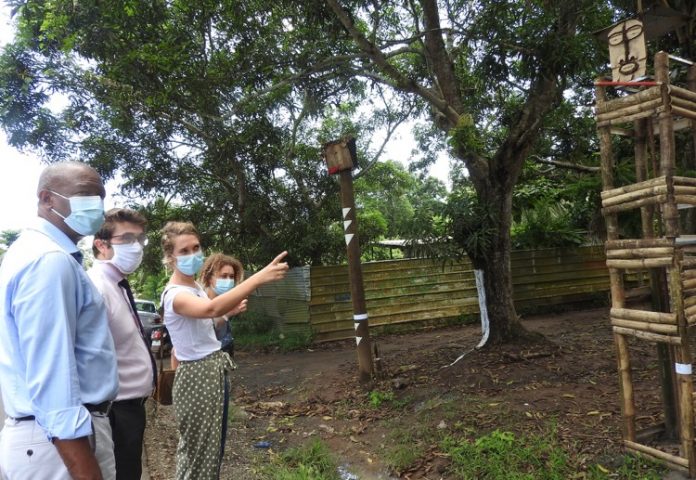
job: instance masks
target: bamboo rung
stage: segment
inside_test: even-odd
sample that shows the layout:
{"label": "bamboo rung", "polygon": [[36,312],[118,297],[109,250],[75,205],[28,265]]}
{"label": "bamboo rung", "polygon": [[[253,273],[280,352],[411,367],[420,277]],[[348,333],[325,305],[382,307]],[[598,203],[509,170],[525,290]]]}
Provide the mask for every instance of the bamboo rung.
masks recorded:
{"label": "bamboo rung", "polygon": [[690,325],[692,325],[696,323],[696,315],[688,317],[687,318],[687,323]]}
{"label": "bamboo rung", "polygon": [[649,332],[666,335],[675,335],[678,333],[678,329],[677,325],[670,325],[658,323],[643,322],[639,321],[626,320],[612,317],[611,320],[611,325],[645,332]]}
{"label": "bamboo rung", "polygon": [[696,296],[685,296],[684,301],[684,306],[687,308],[696,305]]}
{"label": "bamboo rung", "polygon": [[692,110],[676,106],[672,106],[672,112],[676,115],[683,116],[681,117],[692,119],[696,119],[696,112],[692,111]]}
{"label": "bamboo rung", "polygon": [[683,280],[692,279],[696,279],[696,269],[683,269],[681,273],[681,277]]}
{"label": "bamboo rung", "polygon": [[670,247],[657,247],[655,248],[645,248],[623,249],[608,249],[606,252],[606,257],[613,259],[622,259],[653,258],[671,256],[674,254],[674,249]]}
{"label": "bamboo rung", "polygon": [[696,306],[690,306],[686,308],[685,308],[684,312],[686,316],[689,316],[696,315]]}
{"label": "bamboo rung", "polygon": [[675,196],[679,196],[683,195],[688,196],[692,196],[696,195],[696,186],[692,185],[678,185],[675,181],[674,192]]}
{"label": "bamboo rung", "polygon": [[675,202],[679,204],[696,205],[696,195],[676,195],[675,193],[674,200]]}
{"label": "bamboo rung", "polygon": [[673,97],[682,98],[696,103],[696,92],[674,85],[669,85],[668,88],[669,95]]}
{"label": "bamboo rung", "polygon": [[683,288],[684,290],[688,290],[696,288],[696,279],[683,279],[683,275],[682,278],[682,282]]}
{"label": "bamboo rung", "polygon": [[636,321],[640,321],[667,324],[676,324],[677,320],[675,314],[671,313],[656,312],[643,310],[615,308],[610,309],[610,316],[613,318]]}
{"label": "bamboo rung", "polygon": [[640,119],[652,116],[657,115],[665,111],[665,106],[662,104],[651,110],[642,111],[634,114],[608,120],[597,122],[597,127],[610,127],[614,125],[621,124],[625,124]]}
{"label": "bamboo rung", "polygon": [[687,268],[696,267],[696,258],[686,258],[681,261],[682,268]]}
{"label": "bamboo rung", "polygon": [[637,259],[629,260],[607,259],[606,262],[607,267],[621,269],[637,269],[652,268],[667,267],[672,265],[672,257],[657,257],[659,258]]}
{"label": "bamboo rung", "polygon": [[602,202],[602,207],[608,207],[635,200],[661,195],[667,194],[667,185],[658,185],[643,189],[629,192],[624,194],[618,195],[604,199]]}
{"label": "bamboo rung", "polygon": [[661,86],[653,86],[634,94],[610,100],[596,106],[596,114],[602,114],[624,108],[625,107],[638,104],[656,98],[661,98]]}
{"label": "bamboo rung", "polygon": [[683,457],[673,455],[662,451],[658,449],[630,441],[631,440],[624,440],[624,445],[628,448],[644,454],[646,454],[656,458],[688,469],[688,460]]}
{"label": "bamboo rung", "polygon": [[682,98],[678,97],[672,97],[671,101],[673,106],[676,106],[690,111],[696,114],[696,102]]}
{"label": "bamboo rung", "polygon": [[681,337],[664,335],[617,326],[613,326],[612,328],[615,333],[622,335],[632,336],[638,338],[649,341],[661,343],[666,343],[676,345],[681,345]]}
{"label": "bamboo rung", "polygon": [[673,182],[675,186],[696,186],[696,178],[691,177],[675,176],[673,178]]}
{"label": "bamboo rung", "polygon": [[602,214],[606,216],[606,215],[619,212],[633,209],[649,205],[664,203],[667,201],[667,194],[657,195],[642,199],[602,208]]}
{"label": "bamboo rung", "polygon": [[640,103],[624,106],[610,110],[605,113],[596,114],[597,124],[618,120],[634,115],[644,113],[648,115],[652,114],[655,110],[657,108],[663,104],[663,99],[660,95],[655,97],[646,99]]}
{"label": "bamboo rung", "polygon": [[656,186],[666,185],[666,176],[661,176],[655,178],[631,184],[602,191],[601,196],[602,200],[610,198],[627,193],[645,189]]}
{"label": "bamboo rung", "polygon": [[672,247],[674,243],[671,239],[663,238],[656,238],[652,239],[632,239],[610,240],[606,241],[605,245],[607,249],[622,249],[645,248]]}

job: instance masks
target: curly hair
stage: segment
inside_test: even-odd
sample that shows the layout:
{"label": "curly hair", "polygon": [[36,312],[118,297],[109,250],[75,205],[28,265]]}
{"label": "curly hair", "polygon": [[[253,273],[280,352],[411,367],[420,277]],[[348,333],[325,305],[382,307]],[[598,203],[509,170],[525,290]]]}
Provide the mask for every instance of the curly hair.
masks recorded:
{"label": "curly hair", "polygon": [[222,268],[226,266],[232,266],[234,270],[235,284],[239,284],[243,279],[244,275],[244,271],[242,263],[236,258],[220,253],[214,253],[207,257],[199,275],[199,280],[205,289],[212,286],[213,279],[216,273]]}
{"label": "curly hair", "polygon": [[162,261],[164,265],[168,265],[169,261],[168,259],[173,256],[174,246],[174,242],[177,237],[183,235],[195,235],[200,242],[200,235],[192,222],[184,222],[168,221],[161,230],[161,244],[164,256]]}

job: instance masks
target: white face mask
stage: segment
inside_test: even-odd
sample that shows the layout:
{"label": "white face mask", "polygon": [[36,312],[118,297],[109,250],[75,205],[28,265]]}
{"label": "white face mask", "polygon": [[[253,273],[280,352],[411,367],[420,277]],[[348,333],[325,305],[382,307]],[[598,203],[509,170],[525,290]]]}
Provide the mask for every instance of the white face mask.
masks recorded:
{"label": "white face mask", "polygon": [[110,261],[119,271],[125,275],[133,273],[139,266],[143,257],[143,246],[138,242],[127,244],[113,244],[111,245],[114,251],[114,255]]}

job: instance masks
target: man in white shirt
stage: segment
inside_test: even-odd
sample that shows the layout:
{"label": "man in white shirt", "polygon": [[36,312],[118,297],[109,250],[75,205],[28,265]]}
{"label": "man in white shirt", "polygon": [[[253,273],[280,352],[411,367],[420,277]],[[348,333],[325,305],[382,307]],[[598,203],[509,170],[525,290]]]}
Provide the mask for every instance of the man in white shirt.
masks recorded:
{"label": "man in white shirt", "polygon": [[117,480],[141,479],[142,449],[146,419],[144,403],[151,394],[155,383],[156,368],[138,316],[126,276],[135,271],[142,261],[144,246],[148,244],[145,229],[147,221],[141,214],[133,210],[116,208],[106,212],[105,222],[94,237],[93,250],[96,259],[93,266],[87,273],[103,297],[106,305],[109,325],[115,344],[118,368],[119,392],[109,414],[113,435]]}

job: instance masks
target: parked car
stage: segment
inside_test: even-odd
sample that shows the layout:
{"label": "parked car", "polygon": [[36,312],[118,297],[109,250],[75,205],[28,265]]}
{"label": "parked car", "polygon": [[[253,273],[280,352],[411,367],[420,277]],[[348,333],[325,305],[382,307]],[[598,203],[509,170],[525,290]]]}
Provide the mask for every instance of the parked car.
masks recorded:
{"label": "parked car", "polygon": [[153,301],[140,299],[135,299],[136,308],[145,332],[145,338],[150,340],[152,330],[156,327],[162,325],[162,320],[160,315],[157,311],[156,305]]}
{"label": "parked car", "polygon": [[161,324],[153,328],[150,338],[150,351],[158,358],[162,358],[170,354],[173,346],[168,331],[165,325]]}

